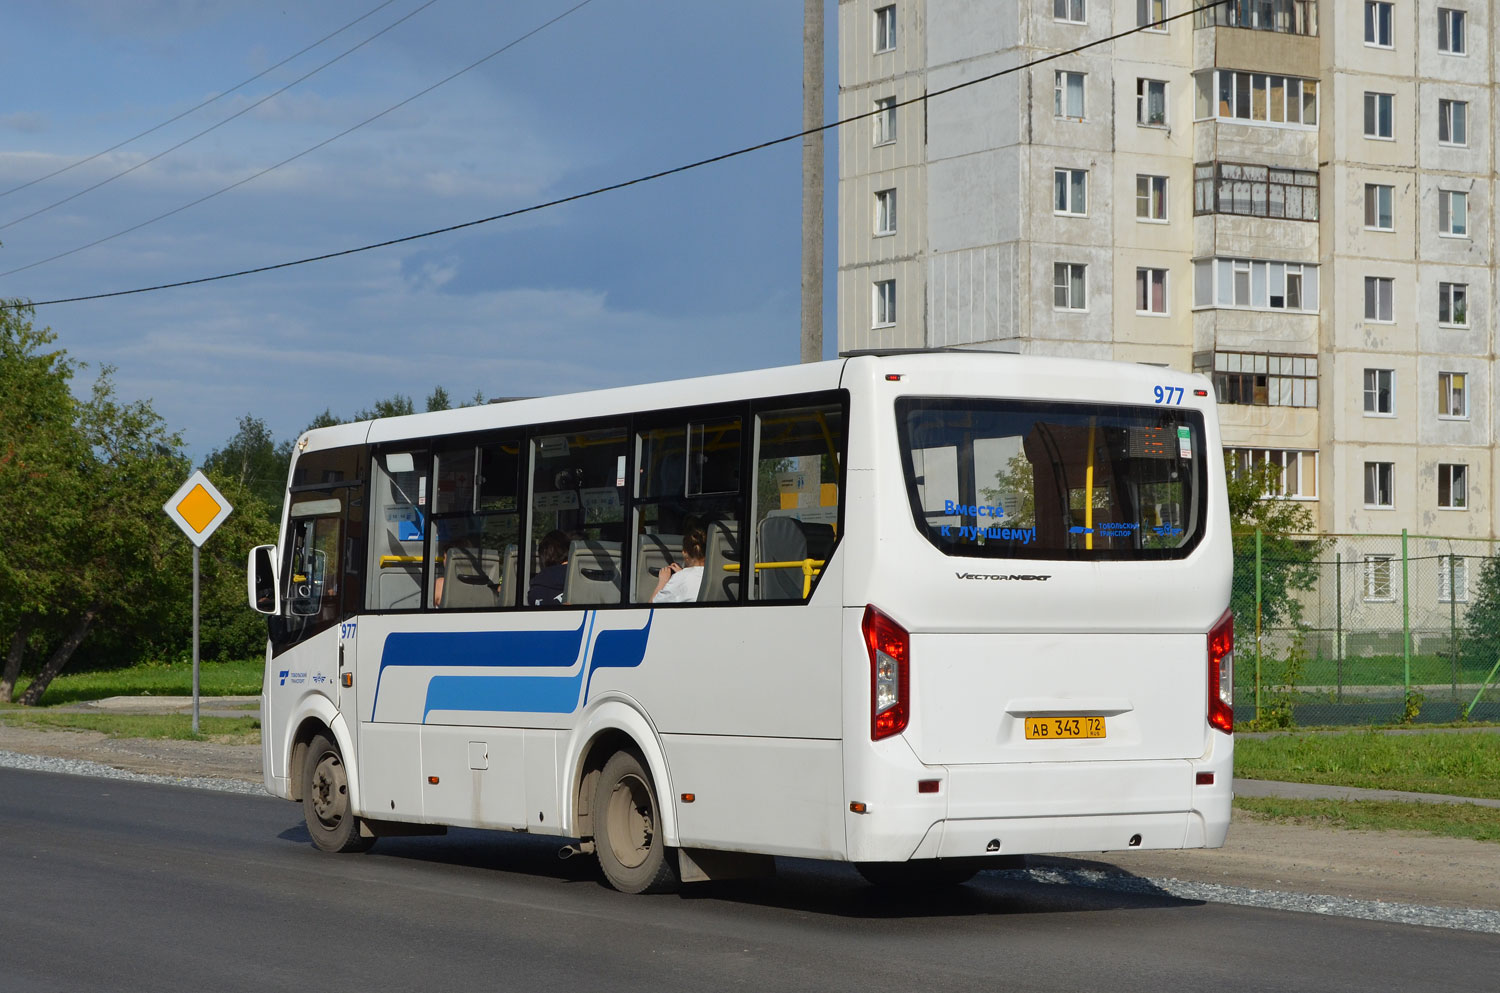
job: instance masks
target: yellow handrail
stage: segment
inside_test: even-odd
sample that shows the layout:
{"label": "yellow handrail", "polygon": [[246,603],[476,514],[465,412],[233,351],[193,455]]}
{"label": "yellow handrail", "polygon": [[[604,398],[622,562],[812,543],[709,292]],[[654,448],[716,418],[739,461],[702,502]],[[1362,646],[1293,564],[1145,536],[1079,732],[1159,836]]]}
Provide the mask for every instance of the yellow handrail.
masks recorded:
{"label": "yellow handrail", "polygon": [[[809,559],[774,562],[761,562],[754,565],[754,570],[792,568],[799,568],[803,571],[804,579],[804,599],[810,595],[811,583],[813,577],[820,574],[822,566],[826,565],[826,560]],[[736,573],[740,571],[740,563],[727,563],[723,565],[724,571]]]}
{"label": "yellow handrail", "polygon": [[[379,561],[380,568],[394,567],[412,564],[419,564],[425,561],[425,557],[418,555],[381,555]],[[439,554],[433,562],[438,565],[444,564],[445,556]]]}

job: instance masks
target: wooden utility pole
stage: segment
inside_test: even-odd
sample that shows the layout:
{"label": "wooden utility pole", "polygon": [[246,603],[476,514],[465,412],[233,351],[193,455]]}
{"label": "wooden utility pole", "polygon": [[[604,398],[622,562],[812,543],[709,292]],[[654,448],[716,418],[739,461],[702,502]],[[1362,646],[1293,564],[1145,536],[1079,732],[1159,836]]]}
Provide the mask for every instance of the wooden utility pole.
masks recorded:
{"label": "wooden utility pole", "polygon": [[[823,356],[823,315],[824,167],[825,131],[804,136],[802,158],[803,186],[802,195],[801,344],[801,362],[819,362]],[[804,0],[804,36],[803,131],[821,127],[824,122],[824,0]]]}

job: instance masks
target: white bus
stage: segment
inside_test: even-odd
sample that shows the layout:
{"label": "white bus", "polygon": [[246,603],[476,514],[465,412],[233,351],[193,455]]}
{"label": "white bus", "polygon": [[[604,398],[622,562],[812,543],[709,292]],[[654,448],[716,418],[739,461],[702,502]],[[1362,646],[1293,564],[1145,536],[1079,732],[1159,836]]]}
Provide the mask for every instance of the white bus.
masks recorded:
{"label": "white bus", "polygon": [[[853,862],[874,882],[956,881],[1033,853],[1220,846],[1227,834],[1232,786],[1231,543],[1215,401],[1205,378],[1146,366],[972,352],[908,352],[392,418],[310,431],[296,442],[279,542],[250,552],[250,603],[271,617],[262,708],[265,782],[272,795],[302,802],[312,840],[325,851],[363,850],[383,835],[438,833],[450,826],[557,835],[568,852],[595,852],[609,884],[632,893],[770,870],[775,855]],[[686,600],[653,603],[662,568],[702,562]]]}

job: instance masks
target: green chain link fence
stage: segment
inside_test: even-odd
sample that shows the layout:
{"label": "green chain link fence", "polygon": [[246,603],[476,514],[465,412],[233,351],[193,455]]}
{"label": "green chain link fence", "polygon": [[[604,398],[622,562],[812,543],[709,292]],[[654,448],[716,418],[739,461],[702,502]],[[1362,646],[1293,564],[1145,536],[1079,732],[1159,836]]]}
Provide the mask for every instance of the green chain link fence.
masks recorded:
{"label": "green chain link fence", "polygon": [[1395,535],[1325,534],[1290,543],[1261,542],[1259,534],[1238,537],[1235,577],[1236,650],[1235,709],[1237,720],[1267,727],[1500,720],[1500,548],[1491,540],[1437,538],[1403,533]]}

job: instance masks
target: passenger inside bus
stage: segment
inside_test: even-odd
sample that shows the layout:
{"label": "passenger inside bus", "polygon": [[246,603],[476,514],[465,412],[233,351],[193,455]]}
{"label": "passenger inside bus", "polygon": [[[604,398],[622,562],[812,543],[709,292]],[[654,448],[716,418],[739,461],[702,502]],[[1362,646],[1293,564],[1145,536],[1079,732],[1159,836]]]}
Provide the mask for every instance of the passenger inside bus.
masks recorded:
{"label": "passenger inside bus", "polygon": [[567,534],[560,530],[553,530],[541,539],[538,546],[538,558],[543,568],[533,576],[527,593],[526,602],[528,606],[550,606],[563,604],[563,593],[567,572],[568,552],[570,540]]}
{"label": "passenger inside bus", "polygon": [[698,600],[703,581],[706,540],[706,533],[702,525],[691,520],[684,530],[681,547],[684,564],[668,563],[660,568],[656,590],[652,597],[652,603],[694,602]]}

